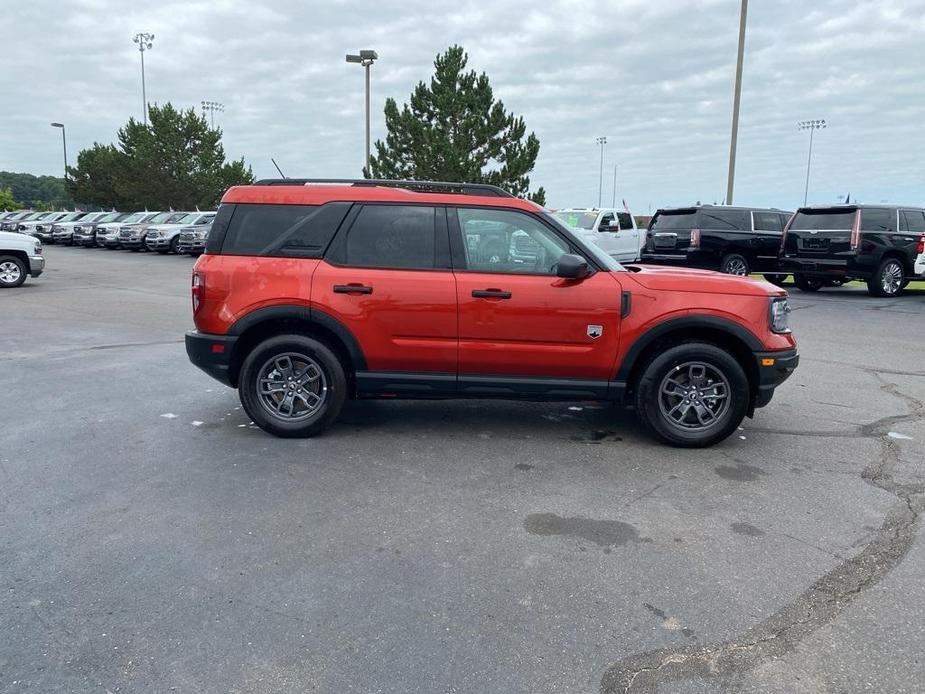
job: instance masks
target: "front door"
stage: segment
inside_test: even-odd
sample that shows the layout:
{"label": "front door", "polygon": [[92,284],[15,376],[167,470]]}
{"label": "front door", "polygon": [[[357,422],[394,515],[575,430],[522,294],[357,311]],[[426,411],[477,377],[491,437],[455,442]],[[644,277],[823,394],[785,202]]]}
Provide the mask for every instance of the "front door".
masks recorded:
{"label": "front door", "polygon": [[312,277],[312,305],[329,314],[352,333],[362,350],[368,374],[357,374],[361,390],[371,383],[380,385],[383,392],[398,392],[405,381],[409,391],[418,389],[424,381],[415,375],[430,374],[430,381],[443,383],[449,391],[454,389],[457,366],[457,307],[454,275],[450,267],[444,207],[409,205],[365,204],[357,206],[349,215],[326,257],[317,267]]}
{"label": "front door", "polygon": [[622,289],[615,275],[601,270],[580,281],[557,278],[555,267],[561,254],[581,251],[570,246],[568,239],[533,215],[515,210],[460,207],[448,210],[459,311],[459,365],[460,391],[471,377],[554,379],[581,379],[605,382],[613,376],[619,336]]}

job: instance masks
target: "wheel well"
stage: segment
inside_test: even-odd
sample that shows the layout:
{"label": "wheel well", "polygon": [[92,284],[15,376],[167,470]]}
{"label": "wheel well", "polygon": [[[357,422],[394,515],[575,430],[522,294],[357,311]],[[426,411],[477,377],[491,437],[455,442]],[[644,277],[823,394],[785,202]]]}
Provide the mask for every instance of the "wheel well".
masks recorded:
{"label": "wheel well", "polygon": [[666,349],[685,342],[704,342],[729,351],[741,365],[747,376],[752,397],[756,396],[759,378],[758,366],[748,345],[735,335],[719,328],[703,327],[701,328],[678,328],[659,336],[645,346],[633,363],[627,381],[627,392],[632,393],[644,369],[655,356]]}
{"label": "wheel well", "polygon": [[0,250],[0,256],[6,255],[15,257],[23,262],[25,266],[26,273],[30,272],[30,264],[28,259],[28,255],[23,251],[19,250]]}
{"label": "wheel well", "polygon": [[351,358],[348,350],[342,341],[333,331],[313,321],[297,318],[271,318],[250,327],[240,335],[235,343],[229,364],[229,377],[233,387],[237,387],[240,370],[245,358],[256,345],[271,337],[282,334],[297,334],[313,338],[324,344],[334,352],[344,367],[347,376],[349,392],[355,391],[355,375],[356,367]]}
{"label": "wheel well", "polygon": [[884,252],[880,259],[880,263],[889,258],[897,259],[903,267],[907,276],[914,273],[914,260],[906,254],[896,250],[889,250]]}

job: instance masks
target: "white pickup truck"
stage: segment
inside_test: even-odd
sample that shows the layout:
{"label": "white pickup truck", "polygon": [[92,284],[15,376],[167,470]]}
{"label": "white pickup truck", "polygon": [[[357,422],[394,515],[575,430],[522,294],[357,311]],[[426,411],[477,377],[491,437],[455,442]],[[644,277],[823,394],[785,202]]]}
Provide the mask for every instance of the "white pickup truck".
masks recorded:
{"label": "white pickup truck", "polygon": [[638,229],[634,217],[629,211],[612,208],[566,208],[552,212],[555,217],[585,239],[596,244],[619,262],[633,262],[639,259],[646,237],[645,232]]}
{"label": "white pickup truck", "polygon": [[32,236],[24,234],[7,232],[0,232],[0,288],[10,288],[19,286],[25,281],[27,274],[37,278],[43,271],[45,266],[45,261],[42,255],[42,244],[40,240]]}

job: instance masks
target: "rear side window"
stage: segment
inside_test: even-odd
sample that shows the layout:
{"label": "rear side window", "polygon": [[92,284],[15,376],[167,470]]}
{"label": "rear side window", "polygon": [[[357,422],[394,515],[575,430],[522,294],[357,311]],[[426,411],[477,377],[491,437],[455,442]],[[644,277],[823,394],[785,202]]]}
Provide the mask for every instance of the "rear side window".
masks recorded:
{"label": "rear side window", "polygon": [[767,231],[778,232],[782,231],[780,214],[766,212],[756,212],[753,213],[754,221],[754,229],[757,231]]}
{"label": "rear side window", "polygon": [[901,213],[901,230],[912,232],[925,232],[925,212],[918,210],[903,210]]}
{"label": "rear side window", "polygon": [[224,236],[221,253],[231,255],[274,256],[316,258],[321,258],[351,205],[346,202],[336,202],[319,206],[268,204],[238,204],[233,206],[233,212],[225,225],[225,205],[219,209],[210,238]]}
{"label": "rear side window", "polygon": [[865,231],[883,232],[890,231],[896,231],[896,221],[897,219],[896,210],[880,208],[863,208],[861,215],[861,229]]}
{"label": "rear side window", "polygon": [[751,230],[751,222],[749,212],[745,210],[709,209],[703,209],[701,212],[701,227],[706,229],[727,230]]}
{"label": "rear side window", "polygon": [[436,208],[424,206],[380,205],[363,205],[347,233],[343,261],[348,266],[415,269],[432,269],[436,267]]}
{"label": "rear side window", "polygon": [[822,210],[801,210],[795,214],[791,227],[793,231],[809,230],[851,230],[854,224],[855,214],[854,210],[845,211],[821,209]]}

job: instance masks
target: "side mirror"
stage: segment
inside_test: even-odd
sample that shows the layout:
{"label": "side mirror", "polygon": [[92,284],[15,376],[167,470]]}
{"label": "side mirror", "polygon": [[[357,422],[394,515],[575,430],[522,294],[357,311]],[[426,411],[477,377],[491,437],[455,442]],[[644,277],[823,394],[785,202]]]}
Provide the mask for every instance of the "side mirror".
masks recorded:
{"label": "side mirror", "polygon": [[599,227],[599,231],[604,232],[618,232],[620,229],[618,220],[612,220],[608,222],[602,223]]}
{"label": "side mirror", "polygon": [[587,262],[583,257],[572,254],[564,254],[559,259],[557,266],[557,276],[561,278],[570,279],[582,279],[590,274],[590,269]]}

